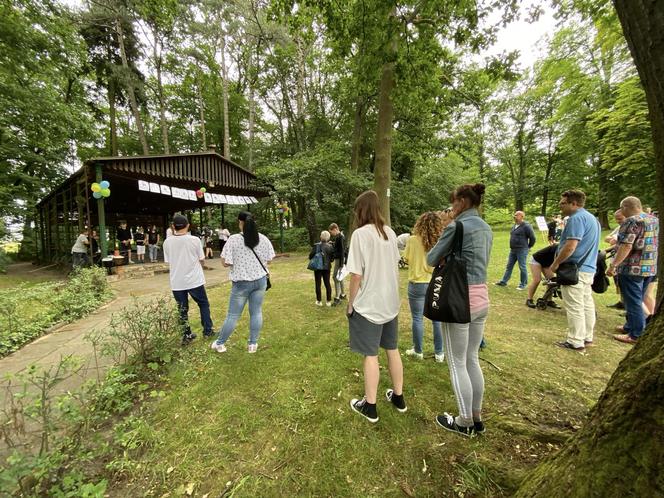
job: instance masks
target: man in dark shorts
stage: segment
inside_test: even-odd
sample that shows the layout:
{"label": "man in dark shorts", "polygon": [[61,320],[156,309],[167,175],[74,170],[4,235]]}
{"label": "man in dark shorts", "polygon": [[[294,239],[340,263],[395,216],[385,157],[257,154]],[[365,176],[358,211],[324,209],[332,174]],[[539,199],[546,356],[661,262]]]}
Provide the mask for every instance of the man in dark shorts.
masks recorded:
{"label": "man in dark shorts", "polygon": [[[528,296],[525,304],[530,308],[535,308],[537,307],[533,299],[538,286],[542,279],[542,270],[550,267],[554,260],[558,244],[553,244],[535,252],[532,256],[530,263],[532,279],[528,287]],[[548,301],[547,305],[558,310],[561,307],[553,301]]]}
{"label": "man in dark shorts", "polygon": [[116,240],[118,241],[120,248],[120,254],[127,254],[128,260],[130,264],[134,263],[131,257],[131,244],[133,239],[131,230],[127,226],[127,222],[123,220],[120,224],[116,231]]}

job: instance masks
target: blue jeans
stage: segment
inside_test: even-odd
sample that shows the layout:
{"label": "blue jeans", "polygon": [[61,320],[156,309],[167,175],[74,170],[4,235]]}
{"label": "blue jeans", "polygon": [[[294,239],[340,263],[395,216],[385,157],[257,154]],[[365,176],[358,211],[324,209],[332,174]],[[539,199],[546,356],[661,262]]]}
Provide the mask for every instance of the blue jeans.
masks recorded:
{"label": "blue jeans", "polygon": [[216,341],[218,345],[224,344],[228,339],[234,330],[247,302],[249,303],[250,327],[249,345],[257,344],[262,326],[263,319],[262,314],[262,305],[266,290],[267,280],[265,276],[253,281],[241,281],[233,282],[229,302],[228,312],[224,323]]}
{"label": "blue jeans", "polygon": [[526,287],[528,282],[527,265],[527,258],[529,250],[527,247],[523,249],[511,249],[509,254],[505,272],[501,280],[501,282],[506,284],[511,278],[513,268],[516,262],[518,261],[520,273],[520,287]]}
{"label": "blue jeans", "polygon": [[643,299],[648,286],[652,282],[655,277],[645,277],[620,274],[619,279],[621,292],[626,312],[626,322],[624,329],[632,338],[637,339],[641,336],[645,328],[645,315],[642,306]]}
{"label": "blue jeans", "polygon": [[191,333],[188,318],[189,305],[188,296],[190,295],[198,305],[201,317],[201,322],[204,334],[211,335],[213,327],[210,312],[210,306],[204,285],[196,288],[185,290],[173,290],[172,292],[178,306],[182,330],[185,335]]}
{"label": "blue jeans", "polygon": [[[408,287],[408,296],[412,319],[412,326],[413,346],[416,353],[423,353],[424,318],[423,314],[425,299],[428,283],[419,283],[409,282]],[[444,353],[441,322],[432,321],[433,327],[434,349],[435,353],[438,354]]]}

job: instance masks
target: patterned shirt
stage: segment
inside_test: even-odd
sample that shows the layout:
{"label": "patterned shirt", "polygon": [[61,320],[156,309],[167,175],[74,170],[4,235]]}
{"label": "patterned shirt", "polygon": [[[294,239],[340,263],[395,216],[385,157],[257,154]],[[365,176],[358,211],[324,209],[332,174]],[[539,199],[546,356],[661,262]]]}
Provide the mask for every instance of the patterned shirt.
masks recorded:
{"label": "patterned shirt", "polygon": [[618,270],[618,274],[647,277],[657,275],[658,228],[658,219],[651,215],[645,213],[641,213],[628,218],[621,226],[617,238],[619,244],[624,244],[631,245],[632,249],[628,255],[619,266]]}
{"label": "patterned shirt", "polygon": [[268,238],[264,235],[259,233],[259,242],[253,251],[244,245],[244,238],[242,234],[235,234],[230,237],[224,247],[221,256],[227,264],[231,264],[231,268],[229,276],[231,281],[235,282],[240,281],[255,281],[267,274],[255,256],[254,251],[264,265],[273,259],[275,255],[273,247]]}

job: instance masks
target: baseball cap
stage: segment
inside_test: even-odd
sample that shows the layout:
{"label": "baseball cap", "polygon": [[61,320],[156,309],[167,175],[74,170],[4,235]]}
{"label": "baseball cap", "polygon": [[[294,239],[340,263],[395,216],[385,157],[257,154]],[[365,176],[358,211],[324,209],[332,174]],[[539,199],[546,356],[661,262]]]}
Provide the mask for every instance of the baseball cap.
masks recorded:
{"label": "baseball cap", "polygon": [[188,220],[186,216],[180,214],[176,214],[173,218],[172,222],[174,227],[175,228],[179,230],[184,228],[189,224]]}

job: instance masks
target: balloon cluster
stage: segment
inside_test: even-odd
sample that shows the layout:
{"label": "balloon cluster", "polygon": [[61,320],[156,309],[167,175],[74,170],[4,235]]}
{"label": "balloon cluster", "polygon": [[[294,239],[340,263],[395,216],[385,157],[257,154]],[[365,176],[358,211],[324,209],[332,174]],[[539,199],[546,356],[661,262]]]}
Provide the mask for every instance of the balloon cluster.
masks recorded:
{"label": "balloon cluster", "polygon": [[98,183],[92,183],[91,188],[92,194],[95,199],[108,198],[111,193],[110,188],[110,184],[107,180],[103,180]]}
{"label": "balloon cluster", "polygon": [[206,188],[204,187],[202,187],[196,191],[196,195],[199,199],[203,198],[205,193],[206,193]]}

